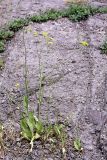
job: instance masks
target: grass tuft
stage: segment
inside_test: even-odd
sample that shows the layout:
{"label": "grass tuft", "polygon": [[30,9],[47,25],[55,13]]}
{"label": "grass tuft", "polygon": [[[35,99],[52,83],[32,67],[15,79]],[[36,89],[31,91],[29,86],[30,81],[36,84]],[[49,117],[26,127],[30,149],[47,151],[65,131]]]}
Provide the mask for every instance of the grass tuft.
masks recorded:
{"label": "grass tuft", "polygon": [[65,15],[67,17],[71,20],[75,22],[84,20],[89,19],[87,18],[91,15],[93,15],[98,12],[98,8],[94,8],[90,6],[81,5],[77,5],[76,4],[72,5],[66,10]]}
{"label": "grass tuft", "polygon": [[62,17],[62,15],[61,11],[57,11],[53,9],[50,10],[45,12],[40,14],[41,15],[35,15],[30,18],[32,22],[39,22],[37,23],[43,22],[47,22],[49,20],[57,20],[57,19]]}
{"label": "grass tuft", "polygon": [[9,24],[9,28],[10,30],[15,32],[27,25],[28,25],[29,22],[28,19],[19,19],[15,20]]}
{"label": "grass tuft", "polygon": [[12,31],[1,30],[0,33],[0,40],[8,40],[12,38],[13,38],[14,34],[14,32]]}
{"label": "grass tuft", "polygon": [[107,39],[102,46],[100,48],[102,54],[107,54]]}
{"label": "grass tuft", "polygon": [[[90,15],[94,15],[96,13],[101,12],[101,9],[100,12],[98,8],[94,8],[90,6],[80,5],[74,4],[69,7],[69,8],[58,11],[57,11],[53,9],[50,10],[40,14],[41,15],[35,15],[30,18],[31,21],[33,22],[42,23],[40,22],[45,22],[49,20],[58,20],[56,19],[61,18],[66,17],[75,22],[77,21],[86,20]],[[102,10],[103,12],[103,9]]]}
{"label": "grass tuft", "polygon": [[100,7],[98,10],[99,13],[104,13],[102,14],[107,13],[107,7]]}
{"label": "grass tuft", "polygon": [[4,41],[0,41],[0,53],[4,52],[5,50],[5,45]]}

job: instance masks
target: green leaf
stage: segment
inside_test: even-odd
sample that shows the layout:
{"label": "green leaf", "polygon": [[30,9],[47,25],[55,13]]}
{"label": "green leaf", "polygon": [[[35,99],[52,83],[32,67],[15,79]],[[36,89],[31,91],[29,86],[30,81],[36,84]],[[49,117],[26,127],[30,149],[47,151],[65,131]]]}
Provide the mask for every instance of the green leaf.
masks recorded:
{"label": "green leaf", "polygon": [[60,130],[56,124],[54,127],[54,129],[56,134],[59,135],[60,135]]}
{"label": "green leaf", "polygon": [[33,127],[34,126],[36,122],[34,114],[34,112],[29,112],[28,115],[30,123],[32,123]]}
{"label": "green leaf", "polygon": [[32,136],[32,134],[31,130],[30,130],[26,120],[26,118],[23,118],[21,121],[21,125],[20,123],[21,126],[22,136],[27,139],[30,140],[31,140]]}
{"label": "green leaf", "polygon": [[53,134],[53,128],[51,124],[47,127],[45,127],[45,131],[46,135],[44,136],[44,140],[48,139],[49,136]]}
{"label": "green leaf", "polygon": [[36,132],[40,134],[42,134],[44,130],[44,128],[43,123],[39,120],[36,124]]}
{"label": "green leaf", "polygon": [[36,126],[35,128],[36,123],[34,115],[34,112],[29,112],[28,114],[27,123],[31,132],[32,132],[32,137],[33,135],[33,134],[35,131]]}
{"label": "green leaf", "polygon": [[24,138],[30,141],[31,139],[31,137],[29,136],[31,136],[29,132],[29,131],[24,132],[26,131],[22,131],[22,133],[21,133],[23,137]]}
{"label": "green leaf", "polygon": [[81,151],[82,149],[81,143],[80,139],[76,139],[74,142],[74,147],[77,151]]}
{"label": "green leaf", "polygon": [[38,118],[34,115],[35,121],[38,122]]}
{"label": "green leaf", "polygon": [[46,129],[47,131],[48,136],[53,130],[53,129],[52,125],[49,125]]}
{"label": "green leaf", "polygon": [[63,127],[62,123],[61,125],[56,124],[54,127],[54,129],[57,135],[60,135]]}
{"label": "green leaf", "polygon": [[24,96],[23,100],[23,104],[24,106],[25,112],[28,112],[28,96]]}
{"label": "green leaf", "polygon": [[34,138],[35,140],[40,138],[40,136],[37,132],[34,136]]}

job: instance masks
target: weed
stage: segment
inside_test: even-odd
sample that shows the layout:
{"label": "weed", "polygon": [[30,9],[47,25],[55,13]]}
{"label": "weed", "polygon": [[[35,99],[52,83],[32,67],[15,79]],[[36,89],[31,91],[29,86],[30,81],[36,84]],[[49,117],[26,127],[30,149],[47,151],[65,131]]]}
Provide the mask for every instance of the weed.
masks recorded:
{"label": "weed", "polygon": [[35,15],[30,18],[32,20],[30,21],[41,23],[41,22],[45,22],[49,20],[56,20],[60,17],[62,17],[62,15],[60,11],[57,11],[53,9],[50,10],[45,12],[40,14],[41,15]]}
{"label": "weed", "polygon": [[27,52],[25,42],[24,35],[24,31],[23,33],[23,40],[25,51],[25,67],[24,65],[25,73],[24,75],[25,79],[25,87],[26,95],[25,95],[23,100],[24,112],[22,112],[22,115],[20,123],[21,129],[21,133],[23,137],[24,138],[30,141],[31,149],[30,147],[30,152],[32,152],[33,146],[34,139],[35,140],[39,138],[40,138],[44,131],[44,127],[42,122],[34,115],[34,112],[29,111],[28,104],[29,106],[28,87],[28,82],[27,78],[28,74],[27,67]]}
{"label": "weed", "polygon": [[78,138],[77,137],[74,141],[74,149],[77,151],[82,151],[83,150],[80,139]]}
{"label": "weed", "polygon": [[100,48],[102,54],[107,54],[107,41],[104,42],[104,43]]}
{"label": "weed", "polygon": [[5,50],[5,45],[4,41],[0,41],[0,53],[4,52]]}
{"label": "weed", "polygon": [[49,125],[45,127],[45,131],[43,137],[44,141],[50,140],[53,144],[54,142],[54,137],[57,141],[61,142],[60,145],[61,143],[61,147],[63,155],[65,155],[66,150],[65,149],[66,135],[64,130],[64,126],[61,124],[57,124],[57,123],[53,125],[51,124],[49,124]]}
{"label": "weed", "polygon": [[51,136],[51,138],[56,137],[56,139],[60,140],[61,142],[61,147],[64,155],[65,153],[65,140],[66,138],[65,133],[63,129],[64,128],[62,124],[57,124],[53,125],[49,124],[48,126],[44,126],[44,125],[34,114],[34,112],[30,112],[28,109],[28,97],[26,96],[24,96],[23,104],[24,108],[24,112],[22,113],[22,117],[20,123],[21,129],[21,133],[22,137],[28,140],[29,142],[30,140],[31,149],[30,147],[30,152],[32,152],[33,146],[33,142],[36,140],[41,138],[42,140],[47,141]]}
{"label": "weed", "polygon": [[38,119],[37,118],[34,114],[34,112],[29,112],[28,109],[28,97],[26,96],[24,96],[24,112],[22,113],[21,124],[21,133],[23,137],[24,138],[30,141],[31,149],[30,147],[30,152],[32,152],[33,146],[33,141],[39,138],[40,138],[44,131],[44,127],[42,122]]}
{"label": "weed", "polygon": [[65,148],[66,136],[64,130],[64,126],[61,124],[55,124],[54,126],[54,130],[57,137],[58,135],[58,139],[59,138],[61,142],[61,146],[63,154],[65,154]]}
{"label": "weed", "polygon": [[[43,100],[42,85],[43,78],[42,74],[41,61],[41,54],[39,54],[39,70],[40,74],[39,85],[39,89],[38,106],[38,119],[35,115],[33,111],[29,111],[29,100],[28,91],[27,74],[27,52],[25,44],[25,43],[24,41],[25,54],[25,76],[24,74],[25,80],[25,87],[26,95],[24,96],[23,103],[24,108],[22,113],[20,122],[21,134],[23,138],[28,140],[29,141],[30,141],[31,148],[30,146],[30,152],[32,152],[33,146],[34,141],[38,139],[43,140],[45,142],[51,138],[51,139],[55,138],[58,142],[60,139],[61,143],[61,146],[63,154],[65,154],[65,136],[63,128],[63,125],[57,123],[53,125],[50,124],[46,125],[46,124],[44,125],[42,121],[40,119],[41,110],[42,98]],[[43,32],[43,36],[45,37],[47,43],[48,33],[44,32]],[[25,41],[24,36],[24,31],[23,33],[23,42],[24,40]],[[37,36],[38,36],[37,32],[36,35]],[[34,35],[35,37],[35,34]]]}
{"label": "weed", "polygon": [[29,22],[28,19],[19,19],[15,20],[9,24],[9,28],[10,30],[15,32],[27,25],[28,25]]}
{"label": "weed", "polygon": [[6,40],[10,39],[14,36],[14,32],[10,31],[2,30],[0,32],[0,40]]}
{"label": "weed", "polygon": [[98,13],[104,13],[102,14],[107,13],[107,7],[101,7],[98,9]]}
{"label": "weed", "polygon": [[45,22],[49,20],[58,20],[56,19],[61,18],[66,17],[75,22],[76,21],[86,20],[90,15],[94,15],[95,13],[102,12],[107,12],[107,8],[102,9],[104,8],[101,9],[103,10],[89,6],[81,5],[74,4],[69,7],[69,8],[58,11],[57,11],[53,9],[50,10],[45,12],[38,15],[35,15],[30,18],[31,21],[41,23],[41,22]]}
{"label": "weed", "polygon": [[0,68],[1,70],[4,66],[4,62],[2,58],[0,58]]}
{"label": "weed", "polygon": [[68,8],[64,10],[64,9],[60,11],[57,11],[52,9],[43,13],[39,14],[41,15],[36,15],[31,17],[31,21],[40,23],[41,22],[45,22],[49,20],[57,20],[59,18],[66,17],[70,19],[70,20],[77,21],[84,20],[88,18],[92,13],[91,7],[86,6],[82,5],[73,5]]}
{"label": "weed", "polygon": [[73,5],[71,6],[66,10],[65,15],[67,17],[71,20],[74,21],[78,21],[85,20],[91,15],[90,8],[90,7],[82,5]]}
{"label": "weed", "polygon": [[28,140],[29,142],[30,140],[31,149],[30,147],[30,152],[32,152],[33,146],[33,142],[38,139],[41,139],[46,142],[47,140],[51,138],[52,140],[55,136],[56,139],[61,141],[61,146],[63,154],[65,154],[65,140],[66,138],[65,133],[63,129],[63,125],[59,124],[51,125],[50,123],[48,126],[44,126],[43,122],[38,119],[34,114],[34,112],[32,112],[28,111],[28,97],[24,96],[24,112],[22,113],[21,124],[20,122],[21,130],[21,134],[23,138]]}

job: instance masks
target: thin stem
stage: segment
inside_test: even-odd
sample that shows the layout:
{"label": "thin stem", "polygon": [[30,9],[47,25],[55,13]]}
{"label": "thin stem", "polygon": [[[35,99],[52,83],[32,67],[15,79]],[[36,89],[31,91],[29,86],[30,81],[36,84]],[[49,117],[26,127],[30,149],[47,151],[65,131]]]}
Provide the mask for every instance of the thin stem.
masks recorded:
{"label": "thin stem", "polygon": [[38,115],[39,119],[40,117],[41,110],[42,98],[42,73],[41,60],[41,52],[39,55],[39,102]]}
{"label": "thin stem", "polygon": [[24,69],[25,72],[24,75],[25,81],[24,79],[25,85],[25,90],[27,98],[28,96],[28,82],[27,78],[28,76],[27,63],[27,51],[25,41],[24,34],[24,30],[23,32],[23,37],[24,51],[25,57],[25,61],[24,65],[25,63],[24,67],[25,71]]}
{"label": "thin stem", "polygon": [[34,137],[32,138],[30,143],[31,147],[29,152],[31,153],[33,148],[33,145]]}
{"label": "thin stem", "polygon": [[38,119],[40,119],[41,110],[41,106],[43,97],[42,85],[43,75],[42,77],[42,72],[41,59],[41,52],[38,51],[38,47],[36,44],[37,55],[38,53],[39,65],[39,87],[38,100],[38,106],[37,110],[38,114]]}
{"label": "thin stem", "polygon": [[23,38],[24,52],[25,56],[23,57],[25,58],[24,61],[25,59],[24,66],[24,79],[25,91],[26,101],[27,99],[26,105],[26,109],[27,115],[28,117],[28,106],[29,102],[28,95],[28,75],[27,62],[27,51],[25,42],[24,31],[23,32]]}

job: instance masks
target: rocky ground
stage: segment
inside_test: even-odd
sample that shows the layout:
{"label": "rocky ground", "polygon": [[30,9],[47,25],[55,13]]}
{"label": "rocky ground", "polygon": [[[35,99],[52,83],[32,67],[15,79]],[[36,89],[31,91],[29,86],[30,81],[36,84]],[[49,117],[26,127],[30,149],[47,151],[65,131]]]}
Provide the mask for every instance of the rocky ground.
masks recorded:
{"label": "rocky ground", "polygon": [[[0,120],[3,124],[5,128],[8,142],[6,143],[7,147],[4,157],[4,160],[58,160],[63,159],[61,156],[60,150],[50,151],[50,147],[47,143],[44,147],[39,142],[35,142],[34,148],[32,154],[28,154],[28,143],[25,141],[21,141],[17,134],[20,130],[19,123],[20,117],[20,113],[22,106],[22,100],[24,93],[24,64],[25,54],[24,50],[26,45],[27,55],[28,75],[29,83],[30,105],[36,112],[37,104],[37,95],[39,87],[39,57],[41,54],[41,64],[44,78],[43,85],[43,101],[41,117],[45,120],[48,113],[50,122],[55,122],[55,114],[57,110],[59,118],[63,123],[65,120],[68,122],[67,133],[69,136],[66,151],[67,149],[66,160],[107,160],[107,56],[101,54],[99,47],[107,37],[107,14],[98,14],[83,22],[74,23],[65,18],[53,22],[49,21],[45,23],[37,24],[35,23],[25,27],[26,33],[23,29],[16,33],[15,37],[8,43],[6,51],[2,54],[0,56],[5,58],[5,68],[0,72]],[[66,7],[65,3],[61,0],[52,0],[50,3],[49,0],[30,1],[26,0],[4,0],[0,2],[0,25],[3,26],[12,19],[25,16],[50,8],[62,8]],[[75,152],[72,146],[72,140],[77,135],[82,140],[83,152],[81,153]],[[42,35],[43,31],[49,32],[49,36],[53,38],[53,44],[51,44],[47,47],[44,37]],[[90,2],[91,4],[99,6],[107,5],[105,0],[101,0],[94,2]],[[83,41],[87,41],[90,46],[83,46],[79,44]],[[40,34],[36,37],[34,34],[35,31]],[[25,46],[23,39],[23,34],[24,32]],[[18,82],[19,87],[16,86]],[[2,159],[3,153],[1,157]]]}

